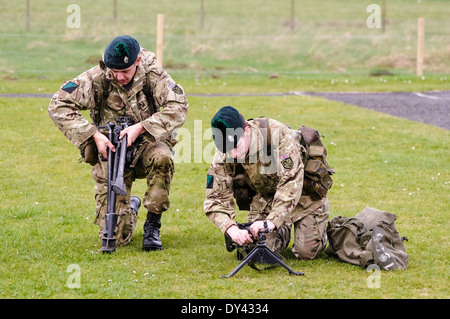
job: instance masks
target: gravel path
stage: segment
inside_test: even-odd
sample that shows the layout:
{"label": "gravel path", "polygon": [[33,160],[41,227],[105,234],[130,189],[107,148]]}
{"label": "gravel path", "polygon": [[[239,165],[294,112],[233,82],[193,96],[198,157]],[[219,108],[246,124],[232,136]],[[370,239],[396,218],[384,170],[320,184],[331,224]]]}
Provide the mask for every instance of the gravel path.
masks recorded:
{"label": "gravel path", "polygon": [[429,92],[425,93],[403,92],[379,93],[331,93],[305,92],[306,95],[323,97],[330,100],[342,102],[366,108],[404,118],[414,121],[433,125],[450,130],[450,91],[442,91],[440,92]]}
{"label": "gravel path", "polygon": [[[415,121],[433,125],[450,130],[450,91],[428,92],[424,93],[406,92],[370,93],[338,93],[316,92],[300,92],[293,91],[286,93],[262,93],[248,94],[244,93],[228,94],[188,94],[188,96],[214,97],[229,96],[275,96],[298,95],[305,95],[323,97],[335,101],[351,104]],[[0,97],[19,98],[51,98],[53,94],[15,94],[0,94]]]}

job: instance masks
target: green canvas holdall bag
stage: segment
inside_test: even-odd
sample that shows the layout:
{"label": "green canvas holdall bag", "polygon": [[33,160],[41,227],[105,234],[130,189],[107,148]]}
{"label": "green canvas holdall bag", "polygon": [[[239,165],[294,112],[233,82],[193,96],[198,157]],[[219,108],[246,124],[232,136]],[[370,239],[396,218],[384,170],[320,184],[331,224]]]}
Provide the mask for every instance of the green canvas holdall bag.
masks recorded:
{"label": "green canvas holdall bag", "polygon": [[409,259],[404,242],[407,238],[401,237],[395,226],[394,221],[398,218],[395,214],[383,211],[371,207],[367,207],[354,217],[349,217],[337,216],[328,221],[327,232],[329,243],[325,251],[326,255],[334,256],[345,262],[361,266],[363,268],[373,264],[377,265],[383,270],[406,269]]}

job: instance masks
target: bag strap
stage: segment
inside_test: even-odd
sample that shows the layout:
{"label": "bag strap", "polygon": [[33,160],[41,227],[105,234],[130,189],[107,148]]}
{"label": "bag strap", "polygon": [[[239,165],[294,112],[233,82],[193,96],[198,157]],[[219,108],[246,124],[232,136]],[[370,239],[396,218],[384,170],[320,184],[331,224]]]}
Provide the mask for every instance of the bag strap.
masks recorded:
{"label": "bag strap", "polygon": [[100,124],[100,120],[104,117],[104,110],[105,110],[111,87],[111,83],[105,78],[103,85],[103,88],[101,100],[99,113],[99,117],[97,121],[96,125],[99,125]]}
{"label": "bag strap", "polygon": [[151,90],[148,84],[147,75],[147,73],[144,78],[143,92],[146,98],[148,106],[150,110],[150,114],[152,115],[152,114],[156,113],[156,108],[153,101],[153,95]]}
{"label": "bag strap", "polygon": [[[97,87],[101,87],[101,94],[96,94],[96,105],[100,105],[97,111],[91,109],[91,117],[94,123],[98,126],[100,122],[104,115],[104,111],[106,107],[108,98],[111,90],[111,83],[106,77],[104,73],[101,77],[99,77],[96,83]],[[156,108],[153,101],[153,95],[151,90],[148,84],[147,75],[144,78],[143,90],[142,90],[146,98],[147,103],[150,110],[151,115],[157,112]],[[102,68],[103,61],[99,61]]]}
{"label": "bag strap", "polygon": [[264,142],[264,146],[268,156],[271,156],[271,132],[270,127],[268,123],[268,118],[266,117],[260,117],[255,119],[254,120],[254,121],[262,130]]}

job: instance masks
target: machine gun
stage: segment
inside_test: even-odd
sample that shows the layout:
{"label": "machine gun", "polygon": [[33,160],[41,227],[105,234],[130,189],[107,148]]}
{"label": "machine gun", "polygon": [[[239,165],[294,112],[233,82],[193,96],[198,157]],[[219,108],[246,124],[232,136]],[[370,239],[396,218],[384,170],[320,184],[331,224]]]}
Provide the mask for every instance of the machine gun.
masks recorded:
{"label": "machine gun", "polygon": [[108,174],[107,197],[107,212],[105,216],[105,224],[103,232],[102,245],[101,251],[104,253],[110,253],[115,251],[116,247],[115,230],[117,226],[118,216],[116,213],[116,198],[117,194],[122,196],[127,194],[126,186],[124,182],[124,173],[126,169],[126,166],[130,164],[132,159],[132,152],[127,149],[127,135],[123,136],[122,140],[119,140],[120,132],[127,127],[132,124],[132,119],[128,117],[121,117],[117,119],[117,125],[109,121],[103,128],[107,129],[108,133],[108,137],[112,144],[115,146],[116,152],[108,150]]}
{"label": "machine gun", "polygon": [[[295,272],[283,262],[282,258],[268,248],[265,243],[266,237],[265,233],[270,233],[272,230],[267,227],[267,222],[264,222],[264,229],[260,231],[256,240],[256,245],[254,248],[248,247],[243,247],[232,241],[231,237],[227,233],[225,236],[226,248],[231,253],[234,249],[238,249],[238,260],[240,256],[244,257],[242,262],[228,275],[224,276],[220,276],[220,278],[228,278],[235,275],[243,266],[247,264],[253,269],[260,270],[255,265],[255,263],[266,264],[278,264],[282,266],[292,275],[304,275],[304,272]],[[250,227],[252,223],[244,223],[242,224],[238,223],[237,225],[240,229],[244,229],[250,232]],[[250,250],[246,256],[242,256],[249,250]],[[244,254],[240,252],[244,250]]]}

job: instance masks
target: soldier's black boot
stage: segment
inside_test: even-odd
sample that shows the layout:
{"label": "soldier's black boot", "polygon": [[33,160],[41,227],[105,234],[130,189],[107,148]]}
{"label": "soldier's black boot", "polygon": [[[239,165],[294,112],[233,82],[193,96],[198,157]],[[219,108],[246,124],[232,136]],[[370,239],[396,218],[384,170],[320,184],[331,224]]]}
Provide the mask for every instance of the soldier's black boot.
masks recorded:
{"label": "soldier's black boot", "polygon": [[136,217],[138,214],[138,210],[141,205],[141,200],[136,196],[131,196],[130,203],[130,205],[132,209],[136,214]]}
{"label": "soldier's black boot", "polygon": [[144,251],[160,250],[163,248],[160,236],[161,218],[161,214],[157,214],[148,212],[146,220],[144,224],[144,237],[142,245]]}

